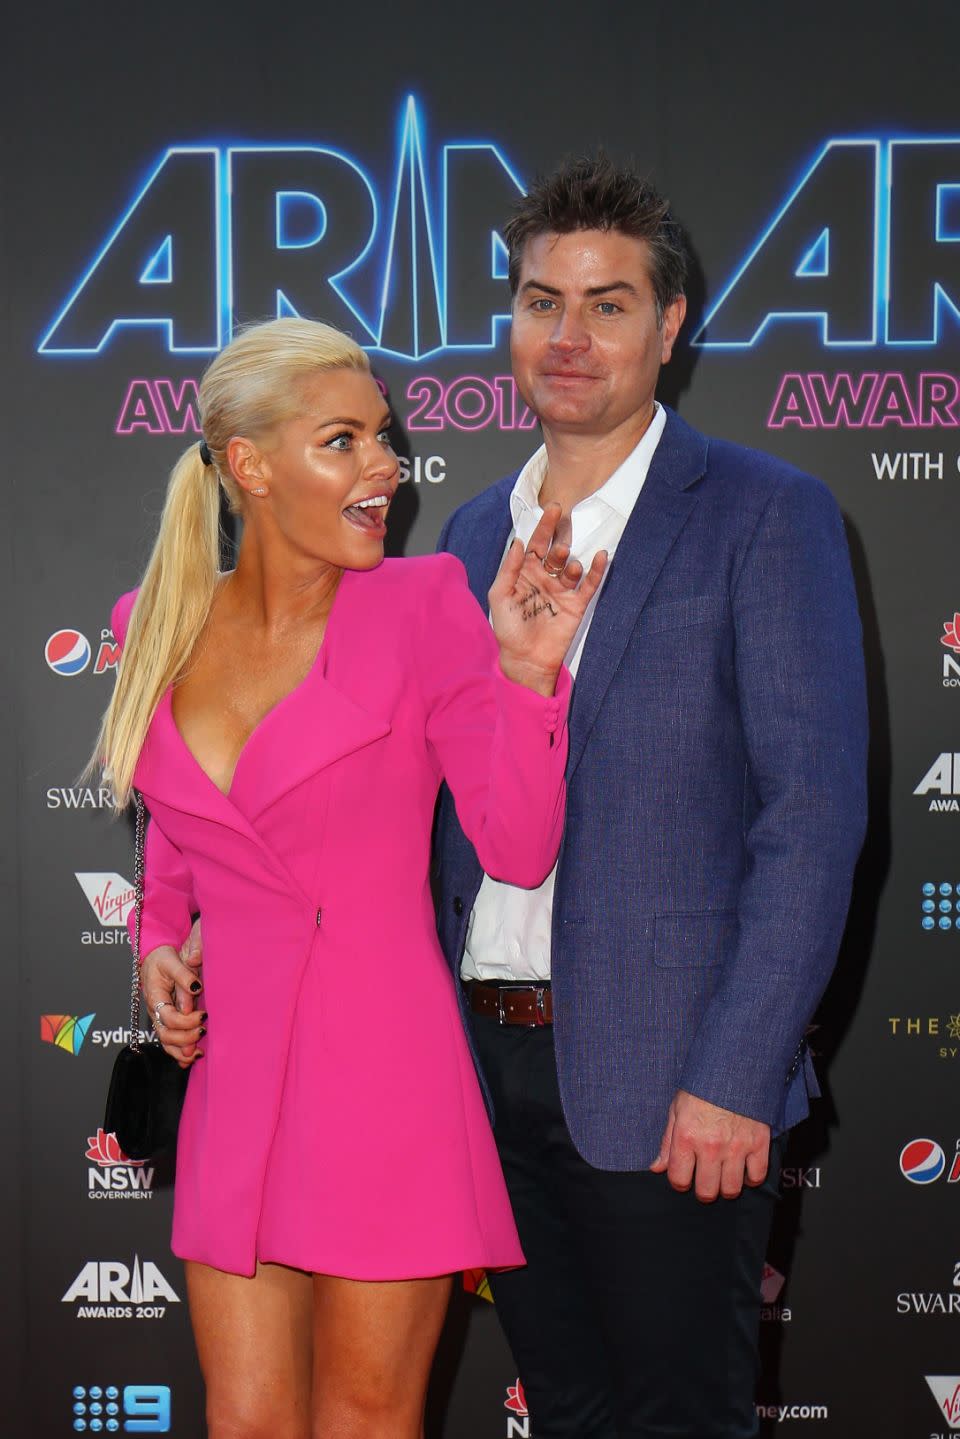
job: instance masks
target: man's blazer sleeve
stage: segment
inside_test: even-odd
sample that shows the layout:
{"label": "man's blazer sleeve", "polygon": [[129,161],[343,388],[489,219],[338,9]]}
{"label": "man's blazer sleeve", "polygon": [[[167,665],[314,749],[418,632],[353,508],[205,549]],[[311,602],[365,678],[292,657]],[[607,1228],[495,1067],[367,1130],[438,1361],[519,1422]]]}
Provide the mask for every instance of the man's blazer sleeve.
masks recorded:
{"label": "man's blazer sleeve", "polygon": [[865,829],[867,723],[864,671],[859,617],[841,514],[827,488],[807,476],[791,473],[774,491],[761,514],[733,582],[736,682],[748,754],[748,786],[756,799],[746,816],[747,867],[738,905],[739,935],[688,1053],[679,1087],[711,1102],[780,1127],[786,1087],[805,1030],[833,968],[846,917],[853,872]]}

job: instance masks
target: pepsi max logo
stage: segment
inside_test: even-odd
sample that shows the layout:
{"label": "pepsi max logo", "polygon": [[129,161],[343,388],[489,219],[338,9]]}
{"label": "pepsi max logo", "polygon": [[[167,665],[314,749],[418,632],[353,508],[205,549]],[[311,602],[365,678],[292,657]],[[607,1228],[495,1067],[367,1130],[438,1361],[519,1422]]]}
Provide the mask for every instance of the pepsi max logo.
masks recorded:
{"label": "pepsi max logo", "polygon": [[901,1152],[899,1162],[902,1175],[912,1183],[922,1185],[933,1183],[941,1177],[946,1166],[946,1157],[943,1149],[937,1142],[927,1138],[918,1138],[906,1144]]}
{"label": "pepsi max logo", "polygon": [[[89,667],[94,650],[85,635],[74,629],[63,629],[50,636],[45,647],[45,656],[48,666],[58,675],[71,676],[80,674]],[[109,627],[101,630],[99,643],[92,666],[92,673],[97,676],[116,671],[120,658],[120,646]]]}
{"label": "pepsi max logo", "polygon": [[82,633],[74,629],[63,629],[51,635],[45,645],[45,656],[48,666],[56,673],[63,676],[74,676],[84,671],[90,662],[92,650],[89,641]]}

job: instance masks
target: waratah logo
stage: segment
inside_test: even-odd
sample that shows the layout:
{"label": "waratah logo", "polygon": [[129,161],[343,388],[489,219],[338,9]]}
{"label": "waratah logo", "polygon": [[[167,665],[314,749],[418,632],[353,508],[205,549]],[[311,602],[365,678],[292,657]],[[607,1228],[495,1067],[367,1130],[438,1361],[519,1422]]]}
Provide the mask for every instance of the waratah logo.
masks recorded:
{"label": "waratah logo", "polygon": [[88,1148],[86,1152],[86,1158],[103,1167],[118,1165],[133,1167],[144,1165],[145,1161],[132,1159],[124,1153],[114,1133],[98,1128],[96,1134],[87,1138]]}
{"label": "waratah logo", "polygon": [[960,655],[960,613],[955,613],[952,620],[943,623],[944,633],[940,640],[941,644]]}
{"label": "waratah logo", "polygon": [[79,1053],[96,1014],[92,1013],[81,1017],[69,1015],[40,1015],[40,1036],[42,1041],[52,1044],[74,1055]]}
{"label": "waratah logo", "polygon": [[765,1305],[772,1305],[776,1303],[786,1281],[785,1276],[767,1262],[765,1262],[762,1274],[761,1287],[761,1297]]}
{"label": "waratah logo", "polygon": [[507,1398],[504,1402],[504,1407],[508,1410],[521,1416],[528,1416],[523,1386],[518,1378],[515,1384],[507,1386]]}

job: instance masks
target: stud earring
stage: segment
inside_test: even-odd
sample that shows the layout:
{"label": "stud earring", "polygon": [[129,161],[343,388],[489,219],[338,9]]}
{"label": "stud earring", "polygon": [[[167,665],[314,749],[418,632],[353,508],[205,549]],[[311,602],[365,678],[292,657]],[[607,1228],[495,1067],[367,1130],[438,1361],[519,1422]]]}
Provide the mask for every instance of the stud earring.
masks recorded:
{"label": "stud earring", "polygon": [[252,494],[259,496],[265,496],[268,492],[266,486],[258,486],[252,490]]}

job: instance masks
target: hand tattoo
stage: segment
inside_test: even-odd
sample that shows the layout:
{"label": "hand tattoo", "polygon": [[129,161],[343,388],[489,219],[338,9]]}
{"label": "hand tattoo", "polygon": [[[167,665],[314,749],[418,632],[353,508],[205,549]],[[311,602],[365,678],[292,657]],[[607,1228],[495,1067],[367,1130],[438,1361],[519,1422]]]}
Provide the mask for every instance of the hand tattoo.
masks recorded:
{"label": "hand tattoo", "polygon": [[556,618],[557,612],[548,598],[544,597],[538,587],[532,586],[522,598],[519,604],[521,619],[525,622],[532,620],[545,611]]}

